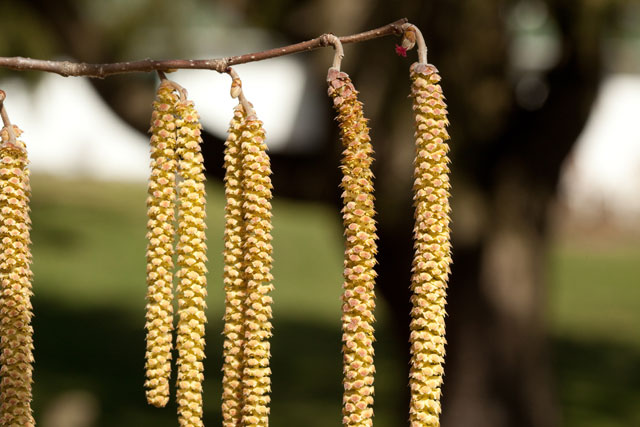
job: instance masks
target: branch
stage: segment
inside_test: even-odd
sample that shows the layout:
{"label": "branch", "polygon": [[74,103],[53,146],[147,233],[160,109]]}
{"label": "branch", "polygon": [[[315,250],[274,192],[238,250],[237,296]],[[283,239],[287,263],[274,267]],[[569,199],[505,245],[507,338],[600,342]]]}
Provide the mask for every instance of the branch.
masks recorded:
{"label": "branch", "polygon": [[[0,67],[21,71],[30,70],[56,73],[64,77],[73,76],[83,76],[95,78],[103,78],[111,75],[135,72],[169,71],[177,69],[201,69],[214,70],[223,74],[229,66],[258,61],[291,54],[308,51],[328,46],[334,46],[330,42],[331,34],[324,34],[316,38],[304,42],[264,51],[216,59],[192,60],[158,60],[148,59],[126,62],[100,64],[80,63],[68,61],[59,61],[43,60],[20,57],[0,57]],[[379,28],[353,35],[338,38],[342,44],[362,42],[390,35],[403,35],[403,26],[408,20],[404,18]]]}

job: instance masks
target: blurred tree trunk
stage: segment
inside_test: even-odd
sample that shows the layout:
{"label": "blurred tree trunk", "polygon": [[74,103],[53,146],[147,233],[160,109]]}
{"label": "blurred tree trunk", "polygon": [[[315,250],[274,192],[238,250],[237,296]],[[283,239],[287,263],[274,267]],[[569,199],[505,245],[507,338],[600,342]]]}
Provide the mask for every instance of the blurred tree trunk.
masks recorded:
{"label": "blurred tree trunk", "polygon": [[[416,11],[421,18],[416,24],[425,31],[431,61],[438,66],[443,77],[443,88],[450,107],[453,159],[453,263],[449,294],[447,331],[448,343],[442,424],[446,427],[501,427],[522,426],[549,427],[558,425],[560,419],[549,362],[545,323],[548,211],[554,197],[561,165],[586,121],[599,79],[597,49],[598,37],[591,10],[580,9],[574,2],[551,2],[549,12],[557,27],[560,54],[556,64],[540,76],[541,90],[548,89],[548,97],[539,108],[525,109],[518,104],[513,74],[510,65],[506,2],[497,1],[432,3]],[[400,156],[393,123],[387,134],[373,139],[379,143],[378,202],[381,210],[381,270],[379,287],[397,314],[399,334],[406,341],[407,293],[398,286],[399,271],[407,271],[406,261],[399,260],[393,266],[385,256],[397,251],[411,229],[395,214],[390,222],[385,210],[399,210],[397,194],[381,192],[385,182],[398,181],[398,167],[384,164]],[[406,92],[406,80],[389,92]],[[380,116],[392,114],[391,109],[381,109]]]}
{"label": "blurred tree trunk", "polygon": [[[509,13],[515,2],[487,0],[410,3],[402,6],[377,1],[364,28],[375,26],[390,16],[407,16],[425,32],[430,60],[440,69],[450,110],[453,183],[453,261],[448,310],[448,357],[446,363],[442,425],[446,427],[551,427],[559,424],[560,415],[555,396],[545,326],[548,211],[555,195],[560,168],[585,123],[599,83],[598,12],[573,1],[548,2],[548,16],[557,33],[558,59],[546,69],[532,73],[537,85],[518,94],[520,80],[512,65]],[[350,46],[343,66],[351,75],[365,102],[365,114],[371,118],[376,157],[376,187],[380,242],[379,290],[393,310],[401,346],[408,342],[408,293],[412,211],[410,198],[412,147],[404,142],[411,139],[407,116],[398,111],[409,111],[407,64],[390,58],[391,45],[384,51]],[[527,97],[540,96],[540,92],[548,93],[539,106],[527,105]],[[406,419],[406,404],[399,409],[398,420]]]}

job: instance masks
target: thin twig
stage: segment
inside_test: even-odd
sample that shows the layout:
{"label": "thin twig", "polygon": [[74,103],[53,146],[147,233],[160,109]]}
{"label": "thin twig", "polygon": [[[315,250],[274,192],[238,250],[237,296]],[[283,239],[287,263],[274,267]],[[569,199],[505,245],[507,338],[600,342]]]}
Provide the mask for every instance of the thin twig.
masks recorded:
{"label": "thin twig", "polygon": [[161,83],[161,85],[165,85],[170,87],[179,94],[180,100],[182,102],[186,101],[188,97],[188,93],[186,89],[175,81],[168,79],[164,72],[157,70]]}
{"label": "thin twig", "polygon": [[327,37],[328,42],[334,46],[335,52],[332,67],[338,70],[340,70],[342,60],[344,56],[344,52],[342,44],[339,38],[334,35],[330,34]]}
{"label": "thin twig", "polygon": [[6,98],[6,93],[0,89],[0,115],[4,126],[7,130],[9,137],[9,143],[15,146],[17,146],[16,138],[13,127],[10,120],[7,112],[4,105],[4,101]]}
{"label": "thin twig", "polygon": [[[178,69],[206,69],[224,73],[229,66],[257,61],[312,50],[330,45],[328,38],[329,34],[324,34],[316,38],[303,42],[274,49],[237,56],[214,59],[192,60],[158,60],[148,59],[126,62],[99,64],[81,63],[69,61],[59,61],[43,60],[20,57],[0,57],[0,67],[21,71],[30,70],[56,73],[63,76],[83,76],[95,78],[103,78],[111,75],[135,72],[168,71]],[[353,35],[338,38],[343,44],[360,42],[390,35],[403,35],[402,27],[408,20],[404,18],[376,29]]]}
{"label": "thin twig", "polygon": [[[242,89],[242,85],[240,77],[234,69],[228,66],[227,73],[232,77],[232,97],[235,98],[237,97],[243,108],[247,119],[251,117],[254,119],[257,117],[252,105],[246,98]],[[234,87],[238,90],[233,91]]]}
{"label": "thin twig", "polygon": [[405,23],[401,28],[405,31],[409,29],[413,30],[415,32],[416,38],[418,57],[418,62],[421,63],[427,64],[427,47],[423,36],[421,32],[418,27],[414,25],[409,23]]}

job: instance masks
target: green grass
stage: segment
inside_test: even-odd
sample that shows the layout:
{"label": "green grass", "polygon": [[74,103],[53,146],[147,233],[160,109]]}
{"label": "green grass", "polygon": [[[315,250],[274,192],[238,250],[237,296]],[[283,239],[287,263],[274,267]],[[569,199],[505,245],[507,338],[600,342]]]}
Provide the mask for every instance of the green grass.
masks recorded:
{"label": "green grass", "polygon": [[572,245],[559,245],[553,252],[552,271],[556,286],[552,288],[552,319],[555,332],[562,334],[569,334],[577,338],[600,339],[617,343],[632,344],[640,348],[640,242],[635,246],[625,246],[617,248],[602,250],[597,247],[576,247]]}
{"label": "green grass", "polygon": [[556,246],[551,255],[552,264],[551,269],[552,286],[550,290],[550,325],[554,339],[554,359],[565,426],[586,427],[640,426],[640,328],[640,244],[603,245],[583,243],[579,247],[569,242]]}
{"label": "green grass", "polygon": [[[144,184],[133,184],[68,181],[37,176],[32,179],[33,194],[32,198],[33,244],[35,284],[38,295],[49,300],[84,306],[116,306],[129,309],[140,309],[145,292],[145,260],[146,188]],[[278,303],[275,307],[284,316],[301,316],[330,322],[338,317],[342,264],[341,226],[338,215],[321,205],[275,201],[274,221],[274,275],[276,279],[276,289],[273,294]],[[210,315],[221,316],[223,312],[222,273],[222,239],[224,223],[224,202],[221,186],[209,185],[207,219],[209,255]]]}
{"label": "green grass", "polygon": [[[175,405],[160,410],[145,405],[143,389],[145,265],[145,184],[81,182],[35,176],[32,181],[33,255],[36,359],[34,405],[40,425],[70,393],[83,392],[98,402],[96,426],[176,426]],[[563,427],[640,426],[640,288],[640,246],[603,250],[559,244],[552,247],[549,327],[553,335],[553,352],[559,396],[564,414]],[[339,425],[341,400],[340,305],[342,258],[341,226],[338,213],[324,205],[274,201],[274,309],[272,425],[318,427]],[[220,425],[219,413],[223,299],[221,264],[224,201],[220,185],[208,186],[209,296],[205,393],[205,425]],[[405,386],[403,357],[387,323],[384,304],[380,300],[376,340],[376,426],[396,427],[399,419],[405,419],[397,395]]]}
{"label": "green grass", "polygon": [[[37,418],[47,417],[47,411],[68,392],[84,391],[100,403],[97,426],[173,426],[176,422],[174,405],[161,410],[146,406],[142,387],[144,344],[146,185],[142,184],[83,182],[35,176],[32,180],[33,253],[36,360],[34,403]],[[272,425],[319,426],[336,425],[341,416],[341,358],[340,305],[342,262],[342,232],[339,214],[322,205],[274,201],[274,311]],[[222,283],[222,246],[224,202],[221,186],[213,184],[208,187],[209,286],[206,375],[205,388],[205,425],[220,425],[219,403],[221,387],[222,316],[224,307]],[[381,303],[378,317],[379,347],[377,364],[385,370],[377,378],[378,409],[376,417],[379,425],[392,425],[397,410],[396,390],[406,387],[403,376],[394,374],[403,371],[401,357],[387,341],[395,343],[385,325],[384,307]]]}

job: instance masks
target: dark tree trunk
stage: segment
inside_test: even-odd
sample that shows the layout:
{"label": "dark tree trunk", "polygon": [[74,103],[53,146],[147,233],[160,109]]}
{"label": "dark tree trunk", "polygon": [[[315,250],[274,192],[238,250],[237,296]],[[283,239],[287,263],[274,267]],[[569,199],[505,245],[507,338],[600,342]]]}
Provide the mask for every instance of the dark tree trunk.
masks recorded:
{"label": "dark tree trunk", "polygon": [[[448,342],[442,423],[445,427],[550,427],[559,425],[560,413],[554,392],[545,326],[548,211],[554,199],[560,168],[586,121],[600,79],[596,11],[579,7],[574,1],[549,2],[549,12],[557,28],[560,57],[555,65],[538,76],[549,91],[543,106],[530,112],[518,106],[508,52],[510,38],[506,24],[508,9],[505,1],[431,3],[406,15],[423,17],[413,21],[425,31],[431,62],[440,68],[450,109],[453,158],[453,262],[449,293],[447,332]],[[365,100],[369,90],[385,91],[386,104],[372,118],[378,162],[377,205],[380,211],[380,291],[394,311],[399,339],[408,342],[408,289],[408,267],[407,254],[410,250],[409,201],[397,197],[410,186],[410,176],[396,165],[410,165],[400,129],[406,122],[393,111],[407,108],[399,98],[407,95],[408,79],[393,66],[379,65],[381,75],[395,83],[382,84],[369,76],[371,63],[359,65],[354,81],[376,81],[376,88],[359,86]]]}

